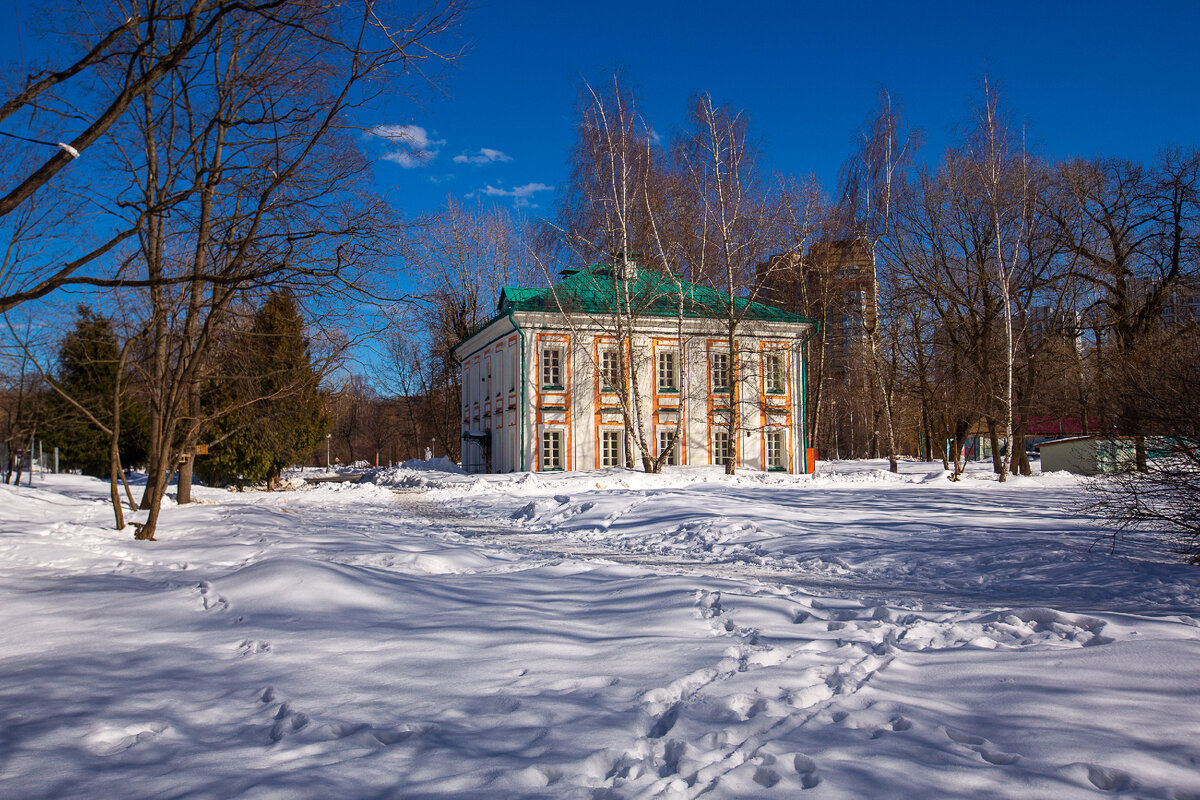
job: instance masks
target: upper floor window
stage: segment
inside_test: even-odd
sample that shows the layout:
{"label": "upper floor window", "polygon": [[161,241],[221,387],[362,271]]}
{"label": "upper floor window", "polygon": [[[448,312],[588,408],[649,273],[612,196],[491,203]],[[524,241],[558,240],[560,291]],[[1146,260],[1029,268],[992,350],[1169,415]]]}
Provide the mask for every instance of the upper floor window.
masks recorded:
{"label": "upper floor window", "polygon": [[775,354],[767,354],[764,358],[764,373],[763,380],[765,392],[773,394],[783,394],[785,390],[785,378],[784,361],[781,355]]}
{"label": "upper floor window", "polygon": [[657,362],[657,383],[659,391],[673,392],[678,390],[677,354],[673,352],[659,352]]}
{"label": "upper floor window", "polygon": [[600,352],[600,376],[602,390],[615,390],[620,384],[620,367],[618,353],[615,349],[607,349]]}
{"label": "upper floor window", "polygon": [[550,388],[562,388],[563,384],[562,373],[562,349],[557,347],[545,347],[542,352],[542,361],[541,366],[543,387]]}
{"label": "upper floor window", "polygon": [[728,392],[731,386],[730,357],[729,353],[717,351],[710,354],[712,391],[717,392]]}

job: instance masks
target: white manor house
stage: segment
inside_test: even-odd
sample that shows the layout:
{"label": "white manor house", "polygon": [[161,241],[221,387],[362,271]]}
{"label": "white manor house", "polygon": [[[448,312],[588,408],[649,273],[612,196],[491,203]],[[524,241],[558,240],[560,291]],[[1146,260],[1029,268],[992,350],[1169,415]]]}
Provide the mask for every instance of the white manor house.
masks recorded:
{"label": "white manor house", "polygon": [[[728,296],[655,271],[596,266],[563,272],[564,279],[551,288],[503,288],[496,315],[453,348],[462,371],[463,468],[473,472],[584,470],[642,464],[641,443],[666,465],[716,465],[731,457],[739,467],[793,473],[810,472],[806,436],[806,343],[817,328],[813,320],[762,304]],[[737,414],[736,434],[730,437],[729,414]],[[729,332],[731,317],[737,320],[731,349]]]}

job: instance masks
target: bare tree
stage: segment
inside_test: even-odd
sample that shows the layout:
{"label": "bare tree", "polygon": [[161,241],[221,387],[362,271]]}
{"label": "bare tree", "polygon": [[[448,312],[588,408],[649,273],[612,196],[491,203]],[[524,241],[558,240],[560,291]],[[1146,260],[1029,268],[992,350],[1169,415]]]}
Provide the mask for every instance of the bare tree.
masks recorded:
{"label": "bare tree", "polygon": [[456,461],[459,456],[461,380],[452,348],[495,314],[495,300],[503,286],[531,286],[544,280],[532,249],[535,237],[527,222],[498,207],[468,207],[450,198],[439,216],[411,228],[404,249],[413,267],[417,296],[413,301],[394,305],[388,312],[388,326],[384,336],[385,367],[380,374],[381,385],[407,398],[408,409],[420,409],[423,419],[420,427],[422,445],[432,438]]}
{"label": "bare tree", "polygon": [[1131,382],[1130,390],[1142,392],[1148,400],[1140,417],[1154,454],[1142,468],[1093,479],[1089,486],[1091,501],[1086,510],[1100,514],[1112,528],[1112,548],[1124,532],[1141,528],[1165,538],[1188,563],[1200,565],[1200,436],[1200,336],[1194,326],[1180,330],[1153,334],[1154,346],[1136,367],[1122,370],[1120,378]]}
{"label": "bare tree", "polygon": [[[1158,327],[1173,295],[1197,277],[1197,231],[1200,225],[1200,151],[1168,149],[1161,152],[1153,168],[1114,158],[1067,162],[1057,166],[1044,211],[1056,225],[1060,247],[1075,257],[1077,266],[1072,274],[1091,289],[1091,304],[1083,313],[1097,328],[1096,348],[1107,347],[1115,366],[1136,361]],[[1123,432],[1138,437],[1138,463],[1145,468],[1142,416],[1147,412],[1140,394],[1125,391],[1120,383],[1108,387],[1117,402],[1116,419]]]}
{"label": "bare tree", "polygon": [[816,447],[824,432],[820,423],[826,400],[828,321],[838,305],[839,294],[836,290],[835,260],[812,256],[815,243],[828,236],[829,210],[824,200],[818,180],[811,176],[801,180],[785,177],[778,177],[782,235],[786,237],[787,247],[784,252],[774,255],[765,266],[766,273],[761,280],[762,300],[781,308],[793,310],[821,322],[808,344],[807,359],[811,376],[808,399],[807,439]]}
{"label": "bare tree", "polygon": [[916,141],[902,126],[899,106],[885,89],[880,95],[879,104],[860,136],[861,143],[858,151],[848,162],[842,173],[841,209],[849,235],[845,238],[860,238],[868,249],[872,264],[871,308],[862,317],[870,354],[872,370],[886,428],[889,470],[898,472],[896,440],[891,397],[886,390],[883,362],[880,353],[880,284],[878,268],[882,242],[889,237],[893,223],[897,185]]}
{"label": "bare tree", "polygon": [[729,402],[725,425],[730,448],[725,462],[726,474],[734,474],[738,459],[739,437],[747,405],[757,405],[758,395],[749,386],[758,375],[756,354],[741,347],[760,298],[765,295],[775,270],[784,268],[785,261],[769,259],[779,249],[785,234],[785,217],[781,203],[762,174],[758,164],[759,146],[750,136],[748,118],[742,112],[714,104],[710,95],[701,93],[692,99],[688,127],[675,148],[686,185],[684,206],[698,239],[691,249],[690,276],[715,290],[707,299],[720,310],[720,334],[726,342],[728,364],[723,366],[721,355],[713,366],[714,378],[726,384]]}
{"label": "bare tree", "polygon": [[[1016,274],[1021,264],[1027,263],[1024,253],[1028,243],[1030,216],[1032,208],[1030,167],[1022,131],[1019,148],[1014,133],[1008,129],[998,110],[997,95],[984,79],[984,102],[974,143],[984,196],[992,219],[995,254],[995,278],[998,291],[1004,335],[1004,378],[1000,400],[1004,416],[1004,440],[1006,448],[1013,448],[1014,377],[1017,339],[1014,329],[1014,301]],[[1001,458],[998,481],[1005,482],[1009,474],[1009,459]]]}
{"label": "bare tree", "polygon": [[0,451],[0,469],[4,482],[19,485],[23,475],[32,469],[33,444],[38,427],[42,420],[46,396],[46,390],[36,363],[25,345],[29,340],[31,326],[28,320],[20,331],[6,318],[5,322],[10,335],[0,353]]}
{"label": "bare tree", "polygon": [[[585,82],[581,95],[573,168],[556,231],[566,252],[585,263],[598,259],[601,265],[564,271],[565,279],[548,293],[576,342],[594,338],[604,346],[582,348],[598,379],[600,392],[617,399],[624,428],[626,466],[632,466],[635,449],[646,472],[659,472],[676,447],[684,426],[684,403],[680,400],[677,422],[665,447],[652,448],[653,415],[643,390],[655,373],[652,351],[643,340],[650,320],[671,333],[679,344],[679,386],[683,388],[687,343],[683,330],[684,290],[678,271],[678,245],[666,216],[671,188],[662,151],[655,145],[652,127],[640,116],[634,95],[615,73],[607,86],[597,88]],[[543,269],[549,274],[549,262],[542,258]]]}
{"label": "bare tree", "polygon": [[[55,54],[68,53],[64,60],[29,76],[24,86],[0,105],[0,122],[24,117],[47,142],[33,137],[15,137],[23,143],[21,152],[7,160],[6,188],[0,199],[0,219],[22,208],[46,188],[53,188],[60,173],[86,153],[89,165],[95,162],[90,148],[105,141],[142,97],[159,89],[159,83],[185,69],[196,53],[210,48],[232,20],[261,21],[292,18],[296,4],[287,0],[141,0],[130,5],[115,2],[89,7],[86,19],[75,20],[72,30],[55,38],[66,46],[54,48]],[[113,196],[97,204],[110,215],[109,224],[97,226],[104,234],[47,266],[47,262],[28,263],[4,285],[0,301],[0,313],[68,285],[112,286],[145,284],[118,271],[105,276],[83,274],[83,269],[138,235],[149,215],[149,208],[116,217]],[[83,125],[83,130],[72,137],[54,131]],[[52,214],[40,223],[53,228],[60,214]],[[103,170],[86,164],[83,170],[95,177]],[[55,148],[52,155],[44,156],[46,144]]]}
{"label": "bare tree", "polygon": [[393,234],[387,209],[366,192],[366,163],[345,134],[348,116],[373,84],[416,57],[438,57],[435,40],[459,17],[460,4],[436,5],[395,26],[382,19],[371,2],[352,13],[340,6],[290,5],[265,18],[229,18],[188,65],[140,96],[138,111],[118,152],[126,171],[137,179],[121,199],[147,219],[128,267],[143,269],[150,330],[148,351],[142,363],[151,427],[149,478],[143,504],[151,512],[137,537],[152,539],[169,477],[179,467],[181,503],[189,499],[191,453],[201,429],[200,389],[224,318],[245,294],[286,287],[298,297],[319,293],[326,303],[370,288],[370,269]]}

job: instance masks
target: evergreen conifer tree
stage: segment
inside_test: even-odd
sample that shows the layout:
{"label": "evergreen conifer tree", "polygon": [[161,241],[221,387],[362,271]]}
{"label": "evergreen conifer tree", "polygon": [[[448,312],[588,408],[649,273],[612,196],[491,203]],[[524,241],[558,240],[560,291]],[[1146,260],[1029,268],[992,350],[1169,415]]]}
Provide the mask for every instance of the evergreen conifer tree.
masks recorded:
{"label": "evergreen conifer tree", "polygon": [[207,438],[214,443],[207,454],[197,457],[195,474],[208,483],[244,486],[266,481],[272,488],[283,468],[312,452],[323,437],[327,422],[322,393],[319,387],[320,375],[314,366],[300,313],[293,298],[287,292],[272,293],[255,315],[248,328],[231,337],[224,362],[226,374],[209,382],[203,405],[217,414],[209,425]]}
{"label": "evergreen conifer tree", "polygon": [[[105,424],[112,418],[113,394],[120,349],[111,319],[81,304],[73,327],[60,344],[55,382],[63,392]],[[56,391],[49,398],[44,434],[47,446],[59,448],[61,469],[78,469],[89,476],[109,477],[109,435],[90,421],[82,411]],[[119,449],[122,464],[128,466],[145,461],[148,435],[145,411],[131,399],[122,402]]]}

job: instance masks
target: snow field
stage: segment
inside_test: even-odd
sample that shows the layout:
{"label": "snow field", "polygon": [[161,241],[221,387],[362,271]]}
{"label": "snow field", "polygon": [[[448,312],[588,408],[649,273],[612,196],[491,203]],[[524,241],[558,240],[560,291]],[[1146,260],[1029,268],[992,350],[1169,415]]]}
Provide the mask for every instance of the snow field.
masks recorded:
{"label": "snow field", "polygon": [[60,475],[33,489],[0,488],[0,797],[316,798],[321,797],[633,798],[638,797],[1091,797],[1200,798],[1200,633],[1195,570],[1175,563],[1148,538],[1092,548],[1095,524],[1068,510],[1076,479],[1043,475],[1002,488],[979,474],[955,486],[918,464],[897,478],[868,465],[836,465],[815,480],[685,469],[654,477],[625,472],[480,477],[413,464],[373,473],[367,484],[334,484],[274,495],[200,490],[205,504],[165,510],[160,542],[143,544],[112,530],[103,483]]}

